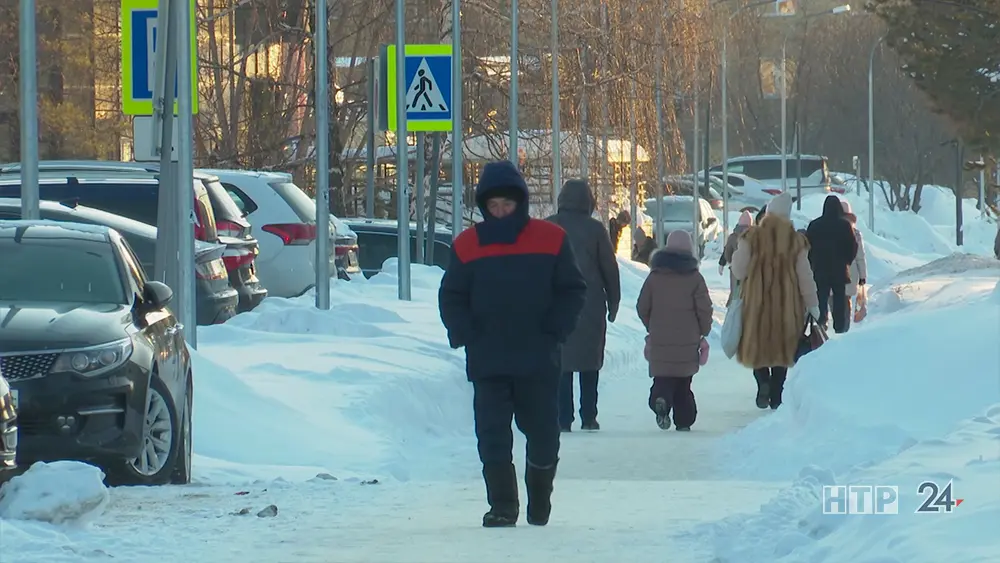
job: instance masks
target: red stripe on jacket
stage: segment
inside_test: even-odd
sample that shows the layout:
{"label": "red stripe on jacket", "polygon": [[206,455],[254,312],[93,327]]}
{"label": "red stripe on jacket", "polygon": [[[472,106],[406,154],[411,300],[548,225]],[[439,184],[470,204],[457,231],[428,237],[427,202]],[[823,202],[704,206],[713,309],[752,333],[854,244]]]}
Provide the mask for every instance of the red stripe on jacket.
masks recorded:
{"label": "red stripe on jacket", "polygon": [[557,256],[559,253],[566,235],[565,231],[558,225],[547,221],[531,218],[519,235],[515,243],[510,245],[502,244],[480,245],[477,232],[473,227],[462,232],[454,241],[454,248],[457,256],[462,263],[467,263],[482,258],[504,256],[538,254]]}

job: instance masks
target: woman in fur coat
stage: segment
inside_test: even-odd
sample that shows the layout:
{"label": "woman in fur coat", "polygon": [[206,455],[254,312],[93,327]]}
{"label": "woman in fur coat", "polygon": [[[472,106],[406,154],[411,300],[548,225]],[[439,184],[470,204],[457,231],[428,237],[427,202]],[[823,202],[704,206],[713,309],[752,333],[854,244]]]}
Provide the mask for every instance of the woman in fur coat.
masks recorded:
{"label": "woman in fur coat", "polygon": [[794,365],[797,346],[804,333],[807,312],[815,318],[819,316],[818,295],[808,257],[809,245],[806,237],[796,231],[790,219],[793,198],[787,191],[772,199],[762,220],[741,237],[731,263],[731,272],[739,282],[742,299],[742,330],[736,357],[741,364],[752,369],[758,386],[756,401],[758,408],[776,409],[782,403],[782,393],[788,368]]}

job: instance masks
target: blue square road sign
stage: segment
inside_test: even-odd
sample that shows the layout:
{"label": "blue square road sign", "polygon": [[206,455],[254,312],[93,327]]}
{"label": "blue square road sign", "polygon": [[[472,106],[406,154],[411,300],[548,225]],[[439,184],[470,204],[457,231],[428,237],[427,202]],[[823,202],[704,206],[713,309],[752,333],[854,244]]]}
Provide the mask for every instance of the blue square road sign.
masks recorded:
{"label": "blue square road sign", "polygon": [[[454,109],[452,105],[452,46],[448,44],[433,44],[429,45],[405,45],[405,67],[402,73],[398,73],[395,62],[396,52],[394,45],[389,45],[386,50],[385,66],[386,70],[387,125],[390,130],[396,129],[397,103],[405,104],[408,132],[422,132],[451,131],[454,117]],[[404,80],[406,94],[404,100],[398,101],[396,89],[399,79]]]}

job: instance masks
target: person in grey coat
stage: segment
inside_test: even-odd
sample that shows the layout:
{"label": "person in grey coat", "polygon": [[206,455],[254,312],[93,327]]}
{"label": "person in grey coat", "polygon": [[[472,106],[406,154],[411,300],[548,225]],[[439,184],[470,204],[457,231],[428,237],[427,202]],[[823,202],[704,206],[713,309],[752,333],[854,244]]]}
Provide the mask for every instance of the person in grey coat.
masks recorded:
{"label": "person in grey coat", "polygon": [[587,283],[586,303],[574,331],[562,347],[562,372],[560,386],[560,426],[564,432],[570,432],[574,417],[573,374],[580,372],[580,414],[583,430],[598,430],[597,411],[599,370],[603,367],[607,325],[605,321],[614,322],[620,305],[621,293],[618,265],[609,234],[602,222],[592,217],[595,209],[595,201],[586,180],[569,180],[563,186],[558,198],[558,213],[546,219],[561,226],[567,233],[579,266]]}

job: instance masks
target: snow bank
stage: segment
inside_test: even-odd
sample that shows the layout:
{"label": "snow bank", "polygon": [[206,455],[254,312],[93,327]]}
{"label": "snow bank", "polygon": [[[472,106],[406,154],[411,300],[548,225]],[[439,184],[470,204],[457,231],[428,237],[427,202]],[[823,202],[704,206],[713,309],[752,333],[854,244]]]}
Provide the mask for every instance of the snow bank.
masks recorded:
{"label": "snow bank", "polygon": [[[985,414],[966,420],[954,431],[942,438],[927,439],[912,445],[890,460],[837,478],[829,471],[814,467],[804,468],[790,487],[762,506],[758,514],[735,516],[692,532],[710,540],[720,563],[772,563],[785,562],[838,563],[846,561],[873,563],[939,563],[943,561],[960,561],[964,563],[991,563],[1000,560],[1000,545],[996,541],[996,524],[1000,519],[1000,496],[996,484],[1000,463],[997,440],[1000,435],[1000,403],[983,410]],[[898,487],[898,514],[859,515],[823,514],[822,487],[830,485],[888,485]],[[941,492],[949,481],[953,482],[952,499],[964,501],[949,514],[916,514],[917,510],[931,492],[919,490],[924,481],[933,481]],[[933,413],[934,408],[918,408],[922,412]]]}
{"label": "snow bank", "polygon": [[[441,448],[445,458],[455,442],[468,441],[471,430],[471,390],[464,373],[464,357],[449,348],[436,308],[436,292],[442,271],[438,268],[413,266],[413,301],[397,301],[395,283],[387,269],[370,280],[333,281],[330,311],[315,310],[312,294],[296,299],[268,299],[252,312],[241,314],[224,325],[199,328],[200,350],[195,354],[196,378],[194,419],[195,479],[210,482],[281,478],[303,481],[325,471],[339,477],[392,477],[405,480],[421,474],[438,473],[440,467],[423,467],[415,460]],[[474,447],[465,453],[475,457]]]}
{"label": "snow bank", "polygon": [[907,283],[890,285],[872,295],[875,303],[882,303],[892,294],[898,305],[890,308],[874,307],[870,317],[801,360],[790,372],[782,409],[723,439],[720,449],[721,472],[748,478],[783,480],[793,478],[804,465],[816,464],[840,474],[857,464],[883,460],[914,441],[931,438],[1000,399],[997,375],[1000,371],[1000,357],[996,352],[1000,336],[1000,306],[992,295],[1000,270],[994,260],[992,269],[970,269],[953,273],[955,259],[948,259],[926,270],[922,278],[906,275]]}
{"label": "snow bank", "polygon": [[[341,478],[441,479],[476,471],[470,386],[466,379],[463,351],[450,349],[436,306],[441,268],[413,265],[411,302],[397,300],[396,260],[391,258],[371,280],[332,281],[330,311],[315,310],[312,294],[295,299],[266,299],[256,310],[239,315],[224,325],[199,328],[199,352],[195,352],[194,463],[196,481],[210,483],[239,483],[260,479],[306,480],[323,471]],[[641,360],[634,343],[645,333],[634,312],[635,301],[649,268],[623,260],[620,264],[624,298],[618,322],[610,326],[606,356],[610,365]]]}
{"label": "snow bank", "polygon": [[55,524],[85,524],[100,516],[109,502],[109,492],[103,483],[104,473],[96,467],[83,463],[71,461],[58,461],[50,463],[35,463],[24,473],[14,477],[0,488],[0,519],[37,521]]}

